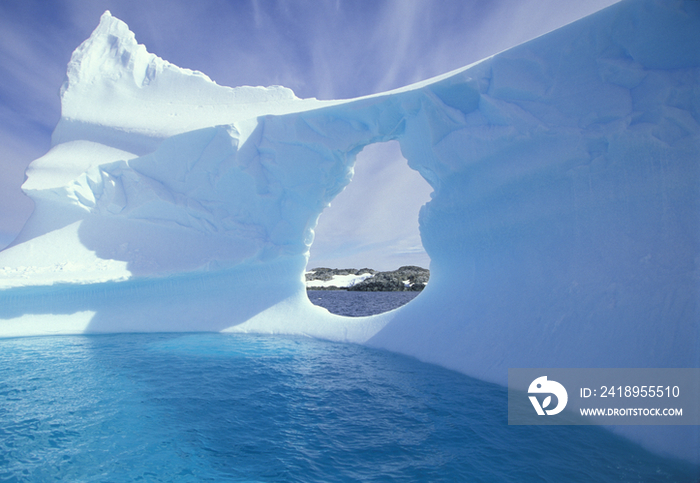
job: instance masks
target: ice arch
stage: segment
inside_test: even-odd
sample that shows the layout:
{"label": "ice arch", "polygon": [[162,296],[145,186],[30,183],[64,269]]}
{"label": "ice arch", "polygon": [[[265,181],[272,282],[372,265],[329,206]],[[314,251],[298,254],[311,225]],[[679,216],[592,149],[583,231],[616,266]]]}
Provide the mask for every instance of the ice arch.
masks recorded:
{"label": "ice arch", "polygon": [[[357,157],[352,180],[322,213],[316,226],[314,242],[310,249],[309,268],[317,267],[354,268],[368,267],[380,270],[393,270],[403,265],[416,265],[428,268],[430,261],[421,244],[418,221],[420,208],[429,201],[432,189],[420,175],[408,167],[406,159],[402,155],[397,141],[368,145]],[[316,255],[320,251],[322,256]]]}
{"label": "ice arch", "polygon": [[[32,163],[23,190],[35,200],[36,210],[13,246],[1,252],[0,333],[18,335],[95,331],[160,330],[229,330],[303,334],[364,343],[405,353],[504,385],[509,367],[699,367],[700,153],[700,3],[693,1],[623,1],[573,24],[460,70],[398,90],[349,101],[299,100],[287,88],[223,88],[202,74],[180,69],[148,53],[123,23],[106,13],[92,36],[74,52],[62,92],[62,113],[49,154]],[[312,231],[324,206],[347,184],[354,158],[366,145],[397,139],[408,162],[435,190],[421,217],[422,242],[431,259],[431,283],[415,303],[380,316],[349,321],[312,306],[305,297],[302,278]],[[661,452],[700,462],[698,427],[624,427],[619,431]]]}

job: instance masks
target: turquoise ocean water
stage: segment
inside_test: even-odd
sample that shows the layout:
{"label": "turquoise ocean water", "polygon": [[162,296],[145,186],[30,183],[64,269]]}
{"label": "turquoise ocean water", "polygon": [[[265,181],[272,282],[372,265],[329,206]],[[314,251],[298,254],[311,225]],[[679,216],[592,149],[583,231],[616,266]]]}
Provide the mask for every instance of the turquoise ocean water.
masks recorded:
{"label": "turquoise ocean water", "polygon": [[677,461],[660,458],[595,426],[507,426],[507,389],[401,355],[359,346],[299,338],[204,333],[200,334],[134,334],[0,339],[0,482],[200,482],[275,482],[416,481],[541,482],[698,481],[698,469]]}

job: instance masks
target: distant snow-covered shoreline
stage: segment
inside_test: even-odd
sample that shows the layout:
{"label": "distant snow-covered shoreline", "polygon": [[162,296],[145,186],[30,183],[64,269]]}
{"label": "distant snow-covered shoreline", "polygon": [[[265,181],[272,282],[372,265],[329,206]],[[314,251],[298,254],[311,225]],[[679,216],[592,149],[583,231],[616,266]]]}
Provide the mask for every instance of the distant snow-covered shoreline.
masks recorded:
{"label": "distant snow-covered shoreline", "polygon": [[381,272],[369,268],[355,269],[341,269],[319,268],[306,272],[305,277],[307,290],[339,290],[362,291],[420,291],[424,289],[428,282],[430,274],[430,270],[415,266],[403,266],[396,270]]}

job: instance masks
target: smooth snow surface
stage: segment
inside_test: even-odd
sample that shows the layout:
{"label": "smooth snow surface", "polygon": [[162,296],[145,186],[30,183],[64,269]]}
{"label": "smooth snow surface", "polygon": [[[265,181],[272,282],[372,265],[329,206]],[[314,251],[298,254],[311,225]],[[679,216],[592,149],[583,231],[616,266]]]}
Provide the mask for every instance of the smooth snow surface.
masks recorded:
{"label": "smooth snow surface", "polygon": [[[363,343],[400,352],[505,385],[509,367],[700,367],[700,310],[700,1],[624,1],[539,38],[452,73],[399,90],[349,101],[300,100],[287,88],[220,87],[200,73],[174,67],[139,46],[125,24],[106,12],[94,34],[74,52],[62,92],[62,117],[54,133],[52,151],[32,164],[24,188],[36,203],[35,212],[14,244],[0,254],[2,335],[84,332],[219,330],[302,334]],[[419,215],[422,243],[431,258],[431,284],[410,304],[380,316],[348,320],[309,304],[302,277],[319,214],[350,181],[356,154],[369,144],[397,140],[410,167],[420,173],[435,191]],[[698,427],[625,427],[618,431],[662,453],[700,462]]]}
{"label": "smooth snow surface", "polygon": [[334,286],[340,288],[348,288],[373,276],[369,273],[364,273],[360,275],[334,275],[331,279],[326,281],[322,280],[315,280],[307,281],[306,284],[307,289],[322,287],[321,288]]}

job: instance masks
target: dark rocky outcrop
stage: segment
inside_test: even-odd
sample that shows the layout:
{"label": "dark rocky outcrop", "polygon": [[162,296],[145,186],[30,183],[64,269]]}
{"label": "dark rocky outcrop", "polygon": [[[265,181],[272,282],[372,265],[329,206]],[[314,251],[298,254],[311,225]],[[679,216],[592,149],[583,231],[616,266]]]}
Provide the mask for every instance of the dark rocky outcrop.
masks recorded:
{"label": "dark rocky outcrop", "polygon": [[395,271],[381,272],[375,273],[373,277],[367,279],[348,288],[351,291],[420,291],[424,289],[429,279],[429,270],[414,266],[404,266]]}

